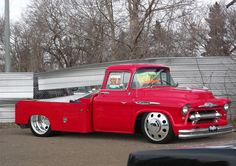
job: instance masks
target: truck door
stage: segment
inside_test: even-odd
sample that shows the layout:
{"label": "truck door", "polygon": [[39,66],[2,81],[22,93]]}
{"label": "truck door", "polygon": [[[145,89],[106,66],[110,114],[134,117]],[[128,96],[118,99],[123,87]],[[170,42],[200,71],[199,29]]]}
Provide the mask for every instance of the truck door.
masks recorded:
{"label": "truck door", "polygon": [[95,97],[93,109],[94,109],[94,125],[95,131],[101,131],[120,132],[131,133],[132,131],[132,119],[133,115],[132,102],[133,95],[129,90],[128,85],[129,87],[130,76],[131,76],[130,72],[119,72],[115,71],[117,72],[110,72],[109,75],[106,85],[106,88],[102,89],[101,90],[96,98]]}

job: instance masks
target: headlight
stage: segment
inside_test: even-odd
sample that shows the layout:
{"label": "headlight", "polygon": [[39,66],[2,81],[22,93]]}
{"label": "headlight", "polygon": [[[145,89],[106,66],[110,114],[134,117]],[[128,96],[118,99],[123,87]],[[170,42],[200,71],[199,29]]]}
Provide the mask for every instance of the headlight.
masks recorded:
{"label": "headlight", "polygon": [[224,106],[224,110],[227,112],[229,110],[230,106],[229,102],[228,104],[227,102]]}
{"label": "headlight", "polygon": [[189,110],[189,105],[185,105],[182,109],[182,114],[185,115],[186,115]]}

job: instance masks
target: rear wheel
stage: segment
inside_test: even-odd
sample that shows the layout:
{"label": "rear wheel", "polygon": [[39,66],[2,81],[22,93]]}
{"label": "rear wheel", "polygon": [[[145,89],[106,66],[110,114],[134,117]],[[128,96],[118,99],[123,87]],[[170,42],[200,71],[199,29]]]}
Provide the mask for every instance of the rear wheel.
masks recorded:
{"label": "rear wheel", "polygon": [[50,123],[49,119],[45,116],[41,115],[33,115],[32,117],[31,115],[30,121],[30,125],[32,133],[36,136],[47,137],[47,136],[51,136],[52,134]]}
{"label": "rear wheel", "polygon": [[149,142],[156,143],[166,143],[170,142],[173,138],[174,136],[171,124],[167,116],[162,113],[156,112],[153,112],[149,113],[145,113],[143,117],[142,118],[142,131],[144,135]]}

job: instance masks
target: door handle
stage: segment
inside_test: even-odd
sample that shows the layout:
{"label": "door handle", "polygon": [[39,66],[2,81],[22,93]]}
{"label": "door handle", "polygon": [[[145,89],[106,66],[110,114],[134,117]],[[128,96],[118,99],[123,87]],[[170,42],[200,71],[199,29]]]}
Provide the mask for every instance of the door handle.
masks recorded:
{"label": "door handle", "polygon": [[109,94],[109,92],[101,92],[101,94]]}
{"label": "door handle", "polygon": [[121,101],[122,104],[126,104],[128,102],[125,102]]}

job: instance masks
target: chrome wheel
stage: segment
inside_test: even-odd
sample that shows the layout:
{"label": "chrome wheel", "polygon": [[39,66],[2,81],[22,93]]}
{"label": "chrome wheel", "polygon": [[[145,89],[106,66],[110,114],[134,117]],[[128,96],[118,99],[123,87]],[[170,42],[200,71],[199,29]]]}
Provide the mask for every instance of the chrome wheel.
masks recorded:
{"label": "chrome wheel", "polygon": [[145,134],[150,140],[154,142],[158,142],[162,141],[169,136],[168,135],[168,134],[170,130],[170,125],[168,119],[164,114],[160,113],[148,113],[145,118],[143,124],[144,122],[143,126]]}
{"label": "chrome wheel", "polygon": [[35,115],[31,116],[30,120],[31,128],[34,133],[35,134],[39,136],[42,136],[48,133],[49,131],[50,133],[50,123],[47,117],[40,115]]}

